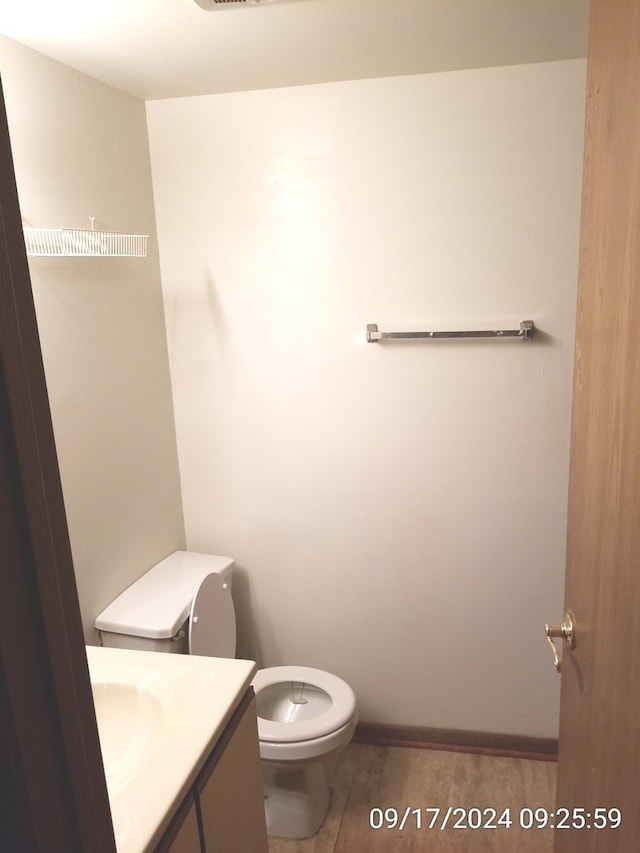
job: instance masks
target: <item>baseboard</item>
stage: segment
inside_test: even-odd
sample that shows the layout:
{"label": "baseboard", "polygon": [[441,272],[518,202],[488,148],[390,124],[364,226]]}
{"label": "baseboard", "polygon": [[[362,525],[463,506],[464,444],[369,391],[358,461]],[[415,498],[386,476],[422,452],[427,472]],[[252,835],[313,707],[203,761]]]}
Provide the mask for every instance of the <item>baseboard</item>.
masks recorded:
{"label": "baseboard", "polygon": [[490,733],[360,722],[357,726],[353,741],[377,745],[407,747],[455,751],[505,757],[550,761],[557,761],[558,741],[554,739]]}

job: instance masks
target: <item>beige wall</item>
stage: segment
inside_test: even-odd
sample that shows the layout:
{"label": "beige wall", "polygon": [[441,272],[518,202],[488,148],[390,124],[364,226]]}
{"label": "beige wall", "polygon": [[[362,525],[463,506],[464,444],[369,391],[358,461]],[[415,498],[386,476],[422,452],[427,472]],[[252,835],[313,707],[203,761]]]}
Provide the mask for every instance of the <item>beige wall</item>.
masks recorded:
{"label": "beige wall", "polygon": [[89,227],[89,217],[94,215],[98,229],[150,233],[150,250],[147,259],[30,259],[30,266],[86,640],[93,642],[93,621],[102,608],[152,564],[185,543],[158,260],[144,103],[106,86],[4,38],[0,40],[0,66],[8,114],[22,214],[26,225],[48,227]]}
{"label": "beige wall", "polygon": [[[560,615],[562,606],[570,400],[582,144],[585,62],[573,61],[155,102],[147,104],[165,305],[188,547],[236,556],[240,651],[266,665],[295,662],[326,668],[346,678],[357,692],[362,720],[541,735],[557,734],[558,688],[541,624]],[[24,224],[84,226],[93,215],[99,227],[151,233],[147,260],[35,259],[30,261],[84,622],[89,640],[95,614],[154,561],[185,544],[159,273],[144,104],[2,38],[0,54]],[[543,332],[535,343],[481,342],[414,343],[383,347],[364,343],[365,324],[376,321],[382,328],[515,326],[531,318]]]}
{"label": "beige wall", "polygon": [[[363,720],[545,736],[556,735],[559,686],[542,626],[562,612],[570,405],[581,179],[585,62],[575,61],[150,102],[147,111],[188,547],[235,556],[240,568],[234,584],[240,624],[240,651],[266,664],[299,663],[333,670],[354,685]],[[371,345],[364,341],[365,325],[376,321],[382,329],[515,326],[531,318],[541,330],[535,342],[456,342]]]}

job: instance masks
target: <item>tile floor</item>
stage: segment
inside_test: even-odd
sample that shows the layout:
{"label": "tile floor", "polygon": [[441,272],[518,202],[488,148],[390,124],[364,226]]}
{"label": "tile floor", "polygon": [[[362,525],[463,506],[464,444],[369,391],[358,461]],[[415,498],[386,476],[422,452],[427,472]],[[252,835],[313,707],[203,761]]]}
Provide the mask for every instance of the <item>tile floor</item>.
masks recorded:
{"label": "tile floor", "polygon": [[[555,801],[556,766],[554,762],[492,757],[454,752],[379,746],[352,743],[342,754],[332,781],[332,799],[328,816],[321,830],[314,838],[303,840],[269,839],[269,853],[423,853],[553,853],[553,832],[545,829],[522,829],[519,825],[520,809],[553,808]],[[439,826],[450,806],[461,809],[480,809],[468,815],[468,820],[486,822],[492,814],[484,809],[496,810],[495,828],[455,829],[452,824],[461,812],[450,817],[445,829],[428,828],[436,809],[440,809],[436,822]],[[397,827],[373,829],[370,823],[371,813],[375,822],[384,821],[384,814],[371,809],[395,809],[399,814]],[[510,828],[497,824],[499,817],[508,809],[514,823]],[[403,829],[398,826],[406,812],[407,816]],[[387,814],[392,820],[395,812]]]}

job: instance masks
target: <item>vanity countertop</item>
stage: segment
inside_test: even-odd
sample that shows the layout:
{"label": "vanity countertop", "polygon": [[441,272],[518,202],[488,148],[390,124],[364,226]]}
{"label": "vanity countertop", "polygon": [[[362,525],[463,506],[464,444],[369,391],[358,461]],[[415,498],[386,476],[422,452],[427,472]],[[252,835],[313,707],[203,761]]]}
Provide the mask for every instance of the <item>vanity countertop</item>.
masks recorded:
{"label": "vanity countertop", "polygon": [[118,853],[147,853],[158,842],[173,812],[181,802],[251,682],[257,668],[253,661],[87,646],[87,654]]}

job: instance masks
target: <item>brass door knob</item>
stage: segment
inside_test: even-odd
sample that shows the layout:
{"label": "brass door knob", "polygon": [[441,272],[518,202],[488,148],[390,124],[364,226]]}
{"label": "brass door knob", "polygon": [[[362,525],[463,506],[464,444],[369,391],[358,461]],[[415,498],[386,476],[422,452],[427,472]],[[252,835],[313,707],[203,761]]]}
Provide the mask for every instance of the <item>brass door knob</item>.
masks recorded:
{"label": "brass door knob", "polygon": [[554,667],[558,674],[561,670],[561,660],[554,639],[559,638],[563,639],[572,650],[576,646],[575,628],[575,618],[570,610],[565,613],[563,622],[559,625],[545,624],[545,632],[546,638],[551,648],[554,658]]}

